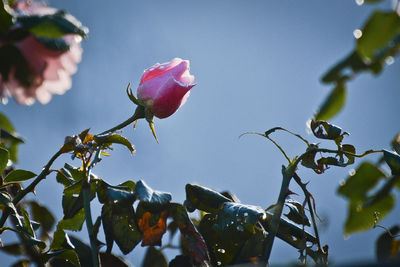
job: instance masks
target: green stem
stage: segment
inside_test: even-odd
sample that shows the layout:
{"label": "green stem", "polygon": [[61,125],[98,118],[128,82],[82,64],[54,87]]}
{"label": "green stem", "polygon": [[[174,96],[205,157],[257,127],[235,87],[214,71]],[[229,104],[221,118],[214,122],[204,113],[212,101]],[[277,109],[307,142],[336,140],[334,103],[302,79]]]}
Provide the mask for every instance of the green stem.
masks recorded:
{"label": "green stem", "polygon": [[134,114],[129,118],[125,121],[114,127],[99,134],[97,135],[103,135],[114,132],[123,128],[127,126],[137,120],[143,118],[145,118],[145,108],[142,106],[138,106],[136,109]]}
{"label": "green stem", "polygon": [[268,263],[273,244],[274,240],[279,228],[279,224],[286,196],[287,196],[289,186],[292,176],[288,174],[290,173],[283,165],[282,167],[282,182],[280,192],[277,203],[274,210],[274,214],[272,218],[271,229],[268,236],[266,240],[266,243],[262,257],[262,261],[266,263],[267,264]]}
{"label": "green stem", "polygon": [[[18,193],[13,199],[13,204],[16,205],[23,198],[29,193],[33,191],[38,183],[47,177],[47,176],[50,172],[49,170],[54,161],[62,154],[61,150],[60,150],[55,154],[54,154],[47,164],[45,166],[42,171],[32,183],[23,190]],[[1,218],[0,219],[0,227],[2,227],[6,221],[11,212],[7,211],[4,211]]]}
{"label": "green stem", "polygon": [[95,267],[99,267],[100,265],[99,255],[97,249],[96,238],[94,234],[92,216],[91,218],[90,195],[91,191],[90,182],[90,172],[87,167],[84,160],[84,167],[86,175],[86,178],[82,186],[82,191],[84,208],[86,225],[90,241],[91,252],[93,265]]}

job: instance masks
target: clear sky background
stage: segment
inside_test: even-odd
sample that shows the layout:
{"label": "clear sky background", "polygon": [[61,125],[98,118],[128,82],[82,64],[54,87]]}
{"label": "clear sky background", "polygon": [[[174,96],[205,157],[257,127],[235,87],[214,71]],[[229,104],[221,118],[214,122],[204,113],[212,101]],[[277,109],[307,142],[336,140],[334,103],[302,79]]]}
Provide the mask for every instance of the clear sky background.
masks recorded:
{"label": "clear sky background", "polygon": [[[78,72],[73,76],[73,88],[62,96],[57,96],[47,105],[20,106],[13,101],[0,108],[11,120],[27,142],[20,146],[20,162],[17,167],[38,172],[64,141],[64,137],[91,127],[93,133],[98,133],[115,125],[130,117],[135,108],[126,96],[125,89],[129,81],[136,88],[143,70],[157,62],[161,63],[179,57],[191,60],[191,71],[198,85],[194,87],[186,104],[170,118],[154,121],[160,144],[155,142],[146,123],[141,120],[134,131],[130,126],[122,132],[136,145],[136,156],[131,156],[127,149],[115,146],[112,156],[103,160],[93,172],[113,185],[123,181],[144,179],[154,189],[171,192],[174,201],[182,203],[185,198],[184,184],[197,183],[218,190],[228,190],[236,194],[243,203],[267,207],[277,200],[281,179],[281,165],[287,162],[272,144],[257,136],[248,136],[238,139],[239,134],[249,131],[263,131],[276,126],[282,126],[301,134],[315,142],[319,142],[306,132],[306,123],[332,88],[320,83],[320,77],[327,69],[350,52],[354,46],[353,30],[361,27],[375,6],[366,5],[360,6],[349,0],[325,1],[264,0],[138,1],[52,0],[49,5],[68,10],[90,28],[89,39],[83,42],[84,53]],[[341,113],[332,122],[352,134],[345,139],[359,150],[389,148],[389,143],[399,130],[400,64],[396,61],[377,78],[365,73],[349,84],[347,103]],[[304,180],[310,180],[309,188],[317,202],[317,211],[329,222],[322,232],[321,242],[329,245],[330,261],[338,263],[375,258],[375,241],[382,230],[377,229],[343,238],[343,228],[346,212],[346,201],[335,194],[339,183],[348,176],[349,168],[332,168],[323,175],[316,175],[313,171],[301,169],[300,173]],[[37,198],[54,212],[59,220],[62,216],[61,199],[63,186],[55,182],[55,176],[51,175],[37,187]],[[271,263],[286,263],[297,260],[298,252],[279,240],[272,250]],[[305,151],[304,144],[284,133],[275,133],[275,137],[292,157]],[[139,246],[126,257],[133,264],[140,265],[144,250]],[[398,202],[394,211],[381,224],[389,227],[400,220]],[[61,168],[65,161],[72,162],[66,155],[55,163],[54,168]],[[100,205],[94,203],[92,211],[95,217],[100,214]],[[384,1],[381,8],[390,8],[390,1]],[[86,229],[79,236],[88,241]],[[301,192],[297,187],[291,186],[292,191]],[[113,252],[121,254],[115,245]],[[10,261],[3,253],[0,258]]]}

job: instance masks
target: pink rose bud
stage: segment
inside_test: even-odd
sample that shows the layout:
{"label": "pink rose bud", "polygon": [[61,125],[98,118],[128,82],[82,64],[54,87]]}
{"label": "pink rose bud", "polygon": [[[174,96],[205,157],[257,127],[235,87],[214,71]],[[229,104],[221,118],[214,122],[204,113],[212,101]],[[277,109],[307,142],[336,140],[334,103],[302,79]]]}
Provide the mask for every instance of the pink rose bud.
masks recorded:
{"label": "pink rose bud", "polygon": [[174,58],[172,61],[161,64],[158,63],[144,71],[137,92],[137,96],[140,102],[155,116],[159,118],[165,118],[170,116],[178,110],[178,108],[184,104],[189,96],[191,88],[196,85],[194,83],[194,76],[189,73],[190,69],[190,65],[189,60],[183,60],[179,58]]}

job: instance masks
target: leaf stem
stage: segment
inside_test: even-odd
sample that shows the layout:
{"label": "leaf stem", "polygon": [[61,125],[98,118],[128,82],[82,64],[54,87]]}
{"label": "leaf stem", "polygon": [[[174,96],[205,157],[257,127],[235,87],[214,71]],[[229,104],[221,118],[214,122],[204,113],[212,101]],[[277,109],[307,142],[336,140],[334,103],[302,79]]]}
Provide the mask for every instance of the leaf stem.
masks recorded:
{"label": "leaf stem", "polygon": [[[15,205],[23,198],[29,193],[33,191],[38,183],[47,177],[47,176],[50,172],[49,170],[54,161],[63,153],[60,149],[58,152],[53,155],[49,161],[42,170],[42,171],[31,184],[21,191],[14,197],[12,202]],[[0,227],[2,227],[6,221],[11,212],[8,211],[4,211],[1,218],[0,219]]]}
{"label": "leaf stem", "polygon": [[97,135],[103,135],[114,132],[123,128],[134,122],[139,119],[144,118],[145,118],[145,109],[144,107],[139,105],[136,109],[134,114],[129,118],[123,122],[112,128],[102,132],[99,134]]}

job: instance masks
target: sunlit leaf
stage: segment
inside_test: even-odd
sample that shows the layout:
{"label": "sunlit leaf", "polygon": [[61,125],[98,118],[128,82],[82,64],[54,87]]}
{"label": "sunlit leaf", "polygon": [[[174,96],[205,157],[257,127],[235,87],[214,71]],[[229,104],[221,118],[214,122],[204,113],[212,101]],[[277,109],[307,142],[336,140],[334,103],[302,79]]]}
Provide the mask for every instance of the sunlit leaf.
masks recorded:
{"label": "sunlit leaf", "polygon": [[7,166],[9,155],[8,150],[5,149],[0,147],[0,173],[1,175]]}
{"label": "sunlit leaf", "polygon": [[156,205],[165,205],[170,202],[172,197],[170,193],[158,191],[151,189],[144,181],[140,180],[136,183],[135,191],[136,197],[136,198],[142,201],[147,203],[151,203],[153,206]]}
{"label": "sunlit leaf", "polygon": [[79,181],[85,178],[85,174],[83,170],[81,168],[77,168],[68,164],[69,163],[65,163],[64,168],[70,173],[72,178],[76,181]]}
{"label": "sunlit leaf", "polygon": [[243,204],[230,202],[231,203],[224,203],[218,213],[218,217],[216,223],[216,227],[222,230],[229,228],[236,229],[240,231],[246,231],[250,233],[254,233],[254,229],[259,219],[262,219],[265,215],[265,211],[261,208],[256,206],[246,205]]}
{"label": "sunlit leaf", "polygon": [[6,183],[13,182],[20,182],[28,180],[36,176],[38,176],[34,173],[29,171],[18,169],[10,172],[4,179],[4,180]]}
{"label": "sunlit leaf", "polygon": [[121,144],[128,148],[132,154],[135,150],[134,147],[129,140],[122,136],[117,134],[109,134],[111,135],[101,136],[95,136],[94,139],[99,145],[105,145],[110,144],[108,145],[115,144]]}
{"label": "sunlit leaf", "polygon": [[375,11],[372,15],[368,20],[366,24],[362,30],[362,36],[357,41],[357,50],[362,56],[367,58],[372,59],[376,51],[382,48],[398,34],[400,34],[400,18],[398,14],[394,11],[388,12],[379,11]]}
{"label": "sunlit leaf", "polygon": [[75,250],[71,249],[62,249],[64,250],[54,251],[50,251],[48,252],[42,256],[45,261],[51,259],[51,266],[63,266],[62,263],[57,261],[58,260],[62,260],[73,265],[77,267],[81,266],[78,256]]}
{"label": "sunlit leaf", "polygon": [[99,201],[103,204],[107,202],[118,203],[124,205],[131,205],[135,199],[135,195],[131,188],[127,186],[112,186],[101,180],[97,184],[97,189],[96,189]]}
{"label": "sunlit leaf", "polygon": [[385,174],[378,168],[373,164],[367,161],[365,161],[358,167],[353,176],[349,176],[345,181],[338,189],[337,193],[351,200],[358,201],[364,201],[367,197],[368,192],[375,187],[380,180],[385,177]]}
{"label": "sunlit leaf", "polygon": [[54,38],[58,38],[63,36],[67,34],[77,34],[85,38],[88,33],[88,29],[81,24],[82,23],[70,14],[69,14],[64,11],[59,11],[53,14],[39,15],[26,15],[17,17],[17,21],[23,28],[27,29],[32,33],[40,37]]}
{"label": "sunlit leaf", "polygon": [[[372,205],[364,206],[362,202],[354,201],[351,202],[349,207],[348,216],[346,220],[344,232],[346,236],[347,235],[357,232],[364,231],[370,229],[390,212],[394,206],[395,202],[395,198],[391,195],[387,195],[387,196],[375,201]],[[374,214],[379,214],[377,221]]]}
{"label": "sunlit leaf", "polygon": [[323,120],[328,120],[336,116],[343,107],[345,103],[346,97],[346,89],[344,84],[342,83],[338,83],[325,100],[314,117],[316,121]]}
{"label": "sunlit leaf", "polygon": [[59,170],[57,170],[57,172],[56,179],[58,183],[63,184],[65,188],[70,186],[75,182],[73,178],[69,171],[63,168]]}
{"label": "sunlit leaf", "polygon": [[191,212],[197,209],[204,211],[214,213],[218,213],[219,209],[222,204],[227,202],[231,202],[230,199],[217,192],[213,190],[199,185],[187,184],[185,188],[186,190],[186,198],[185,205],[190,212]]}

